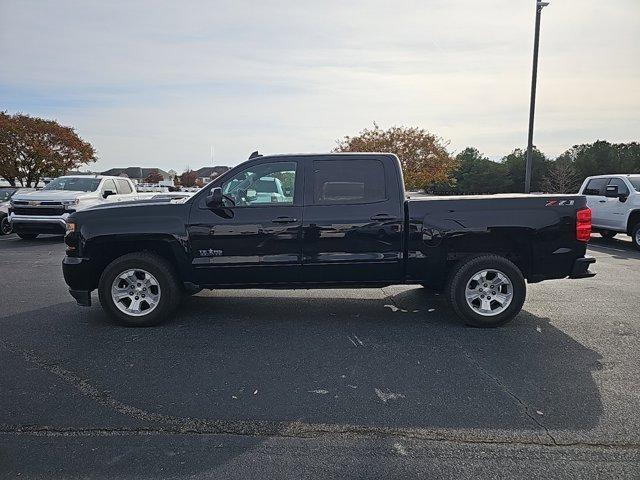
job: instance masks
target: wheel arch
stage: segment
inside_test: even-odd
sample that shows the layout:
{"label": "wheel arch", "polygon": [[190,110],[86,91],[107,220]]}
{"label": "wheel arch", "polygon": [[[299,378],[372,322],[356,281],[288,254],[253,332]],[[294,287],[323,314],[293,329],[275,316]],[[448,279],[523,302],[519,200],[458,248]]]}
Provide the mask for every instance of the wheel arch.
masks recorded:
{"label": "wheel arch", "polygon": [[138,252],[148,252],[156,254],[169,262],[181,281],[186,281],[190,279],[190,272],[184,265],[189,265],[185,249],[176,238],[170,235],[157,235],[151,236],[147,235],[119,237],[110,235],[94,237],[86,241],[82,248],[83,255],[90,258],[97,272],[102,272],[106,266],[114,260],[125,255]]}
{"label": "wheel arch", "polygon": [[627,234],[631,235],[633,229],[639,222],[640,224],[640,209],[635,209],[630,212],[627,222],[627,229],[626,227]]}

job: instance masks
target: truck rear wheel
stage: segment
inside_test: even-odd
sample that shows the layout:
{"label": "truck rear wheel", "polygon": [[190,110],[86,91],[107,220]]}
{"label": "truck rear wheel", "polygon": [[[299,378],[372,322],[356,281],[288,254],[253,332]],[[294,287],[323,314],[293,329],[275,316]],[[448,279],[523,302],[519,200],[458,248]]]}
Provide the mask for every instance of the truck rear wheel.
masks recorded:
{"label": "truck rear wheel", "polygon": [[136,252],[117,258],[106,267],[99,280],[98,292],[101,305],[106,312],[120,323],[127,326],[137,327],[157,325],[166,319],[173,311],[181,298],[181,294],[175,273],[171,265],[163,257],[147,252]]}
{"label": "truck rear wheel", "polygon": [[486,254],[477,256],[464,260],[457,265],[450,274],[446,289],[447,298],[456,314],[467,324],[471,326],[484,328],[495,327],[506,323],[511,320],[520,312],[526,297],[526,286],[524,278],[518,267],[506,258],[496,255]]}

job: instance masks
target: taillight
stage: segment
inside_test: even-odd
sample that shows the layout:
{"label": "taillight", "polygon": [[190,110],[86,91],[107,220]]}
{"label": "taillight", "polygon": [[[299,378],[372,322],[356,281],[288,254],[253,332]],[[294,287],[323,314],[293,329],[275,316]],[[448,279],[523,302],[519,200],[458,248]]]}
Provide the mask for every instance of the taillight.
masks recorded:
{"label": "taillight", "polygon": [[592,227],[592,214],[590,209],[585,207],[585,208],[578,210],[576,214],[576,240],[584,242],[588,242],[590,239]]}

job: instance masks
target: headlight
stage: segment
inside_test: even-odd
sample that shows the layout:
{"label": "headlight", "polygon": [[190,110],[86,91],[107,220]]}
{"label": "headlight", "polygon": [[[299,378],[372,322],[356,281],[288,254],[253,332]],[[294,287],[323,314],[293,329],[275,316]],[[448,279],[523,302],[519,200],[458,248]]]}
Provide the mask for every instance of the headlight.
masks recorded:
{"label": "headlight", "polygon": [[76,199],[67,201],[62,201],[62,205],[66,207],[74,206],[78,204],[79,204],[80,201],[77,197]]}
{"label": "headlight", "polygon": [[75,232],[75,230],[76,224],[72,222],[67,222],[66,225],[66,234],[70,234],[74,232]]}

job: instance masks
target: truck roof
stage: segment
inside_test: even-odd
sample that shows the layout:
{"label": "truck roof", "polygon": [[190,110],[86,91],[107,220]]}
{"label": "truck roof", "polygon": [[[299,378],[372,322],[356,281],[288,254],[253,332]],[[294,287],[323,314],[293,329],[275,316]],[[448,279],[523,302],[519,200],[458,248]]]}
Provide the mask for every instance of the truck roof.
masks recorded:
{"label": "truck roof", "polygon": [[617,173],[615,174],[609,174],[597,175],[586,177],[588,179],[602,178],[617,177],[639,177],[640,175],[640,174],[625,174]]}

